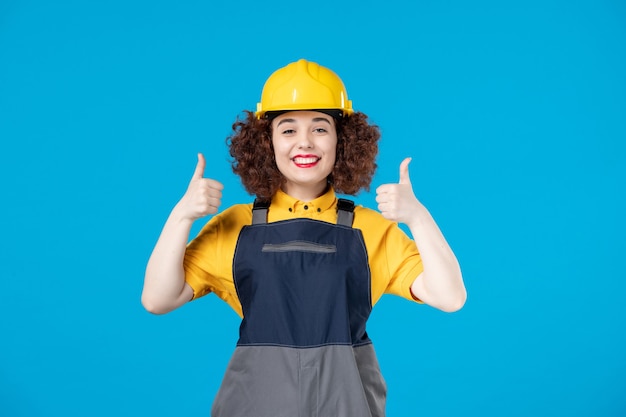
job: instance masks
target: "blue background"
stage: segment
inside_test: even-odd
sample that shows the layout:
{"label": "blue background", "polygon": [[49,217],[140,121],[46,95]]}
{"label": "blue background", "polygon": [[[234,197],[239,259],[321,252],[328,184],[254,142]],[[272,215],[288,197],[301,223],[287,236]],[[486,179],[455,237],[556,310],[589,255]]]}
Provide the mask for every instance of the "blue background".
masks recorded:
{"label": "blue background", "polygon": [[[412,156],[411,177],[416,194],[431,211],[460,260],[470,297],[463,311],[450,315],[388,295],[376,306],[369,326],[389,388],[388,416],[626,416],[626,317],[624,260],[626,145],[626,5],[620,1],[320,1],[316,2],[102,1],[53,1],[2,0],[0,8],[0,415],[14,417],[63,416],[207,416],[237,336],[237,315],[212,295],[165,316],[152,316],[139,305],[145,265],[165,219],[186,188],[200,150],[208,157],[207,175],[225,183],[224,206],[251,200],[230,170],[224,140],[236,116],[244,109],[255,109],[264,81],[274,70],[302,57],[332,68],[343,78],[354,106],[382,128],[379,167],[373,186],[398,180],[398,167],[404,156]],[[357,202],[375,208],[373,193],[362,193]]]}

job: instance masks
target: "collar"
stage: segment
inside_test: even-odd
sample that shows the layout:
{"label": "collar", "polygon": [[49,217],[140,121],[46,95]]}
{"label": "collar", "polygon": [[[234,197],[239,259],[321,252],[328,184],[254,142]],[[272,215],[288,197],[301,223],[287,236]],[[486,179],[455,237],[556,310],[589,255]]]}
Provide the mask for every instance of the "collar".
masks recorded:
{"label": "collar", "polygon": [[337,200],[333,187],[329,185],[329,189],[321,196],[311,201],[305,202],[292,197],[281,190],[278,190],[272,199],[271,204],[271,209],[274,210],[279,211],[281,215],[288,215],[289,213],[293,215],[301,215],[310,216],[323,213],[328,210],[335,207]]}

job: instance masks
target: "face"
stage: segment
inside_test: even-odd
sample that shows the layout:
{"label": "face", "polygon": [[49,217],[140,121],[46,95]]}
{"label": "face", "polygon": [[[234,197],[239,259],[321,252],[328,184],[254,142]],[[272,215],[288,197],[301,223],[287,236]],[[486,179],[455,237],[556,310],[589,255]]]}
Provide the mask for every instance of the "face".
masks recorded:
{"label": "face", "polygon": [[285,180],[283,191],[295,198],[305,201],[309,201],[323,194],[327,186],[327,179],[334,167],[336,156],[337,136],[334,118],[322,112],[308,111],[294,111],[279,115],[272,122],[272,139],[275,155],[276,163]]}

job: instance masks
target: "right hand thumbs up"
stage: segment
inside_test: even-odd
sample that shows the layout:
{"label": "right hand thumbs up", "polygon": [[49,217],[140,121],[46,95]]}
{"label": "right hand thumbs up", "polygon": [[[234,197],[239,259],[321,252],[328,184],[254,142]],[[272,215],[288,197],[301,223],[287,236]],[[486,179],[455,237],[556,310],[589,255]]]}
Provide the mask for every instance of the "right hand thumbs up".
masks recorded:
{"label": "right hand thumbs up", "polygon": [[217,213],[218,209],[221,204],[222,191],[224,187],[221,183],[212,179],[204,178],[204,173],[206,162],[202,153],[198,153],[198,161],[187,190],[185,194],[177,205],[183,218],[194,220],[208,215]]}

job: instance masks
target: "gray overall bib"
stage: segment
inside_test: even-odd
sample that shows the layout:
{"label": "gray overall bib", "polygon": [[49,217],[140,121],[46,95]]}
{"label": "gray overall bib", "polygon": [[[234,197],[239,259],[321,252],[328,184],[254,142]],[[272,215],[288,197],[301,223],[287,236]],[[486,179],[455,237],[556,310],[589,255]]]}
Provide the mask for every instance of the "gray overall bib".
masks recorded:
{"label": "gray overall bib", "polygon": [[211,416],[217,417],[384,417],[386,388],[371,341],[366,332],[365,325],[371,311],[371,295],[370,274],[366,249],[360,230],[352,228],[353,202],[339,199],[338,225],[310,219],[296,219],[267,223],[268,204],[255,202],[252,225],[241,229],[233,261],[233,278],[244,315],[240,328],[240,337],[213,405]]}

